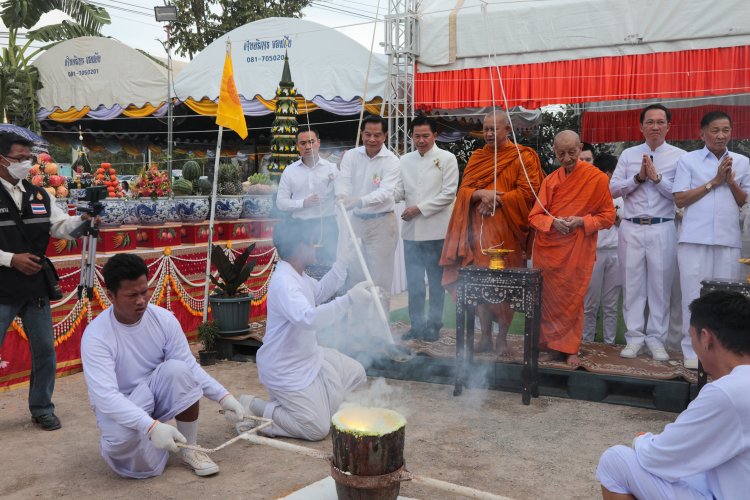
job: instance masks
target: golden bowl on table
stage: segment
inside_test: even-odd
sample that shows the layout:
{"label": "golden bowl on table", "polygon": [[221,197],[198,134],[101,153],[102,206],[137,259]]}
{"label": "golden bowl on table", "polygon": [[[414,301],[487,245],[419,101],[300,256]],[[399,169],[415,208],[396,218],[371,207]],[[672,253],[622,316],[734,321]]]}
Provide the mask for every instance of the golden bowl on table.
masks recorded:
{"label": "golden bowl on table", "polygon": [[489,269],[492,270],[498,270],[505,269],[506,266],[505,261],[505,256],[515,251],[511,249],[495,248],[491,248],[483,251],[483,253],[490,256]]}
{"label": "golden bowl on table", "polygon": [[[750,266],[750,258],[743,258],[738,260],[739,263]],[[749,273],[746,279],[747,279],[747,282],[750,283],[750,273]]]}

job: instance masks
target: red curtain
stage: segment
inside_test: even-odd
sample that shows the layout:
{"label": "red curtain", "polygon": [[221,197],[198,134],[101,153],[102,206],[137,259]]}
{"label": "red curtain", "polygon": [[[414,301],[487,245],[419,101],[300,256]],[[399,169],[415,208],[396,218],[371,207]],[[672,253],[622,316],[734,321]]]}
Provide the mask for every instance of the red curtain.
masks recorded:
{"label": "red curtain", "polygon": [[[586,59],[508,66],[499,68],[510,106],[522,106],[532,109],[547,105],[605,101],[629,99],[674,98],[725,95],[750,92],[750,46],[732,47]],[[482,107],[492,105],[493,98],[488,67],[471,69],[428,73],[417,72],[415,76],[415,108],[428,111],[435,108]],[[496,71],[492,74],[495,104],[503,103]]]}
{"label": "red curtain", "polygon": [[[708,112],[718,110],[726,112],[732,119],[733,124],[732,137],[736,139],[745,139],[750,138],[750,106],[734,106],[706,105],[687,108],[671,108],[672,120],[670,130],[667,137],[668,141],[698,140],[700,119]],[[628,141],[642,141],[643,137],[640,131],[639,117],[641,109],[634,110],[603,112],[584,112],[582,120],[582,137],[586,142],[593,143]]]}

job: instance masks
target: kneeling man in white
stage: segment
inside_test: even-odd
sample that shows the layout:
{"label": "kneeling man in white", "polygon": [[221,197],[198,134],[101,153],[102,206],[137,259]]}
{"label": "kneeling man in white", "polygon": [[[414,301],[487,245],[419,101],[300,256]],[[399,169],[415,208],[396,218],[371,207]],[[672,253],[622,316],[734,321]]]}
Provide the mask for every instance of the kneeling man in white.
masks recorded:
{"label": "kneeling man in white", "polygon": [[[108,298],[113,304],[94,319],[84,332],[81,349],[84,373],[90,399],[101,434],[100,450],[107,464],[122,477],[146,478],[160,475],[164,471],[170,451],[178,452],[177,443],[197,444],[199,401],[203,396],[220,403],[229,421],[239,421],[244,417],[241,405],[230,393],[199,366],[191,352],[180,324],[170,311],[149,303],[148,268],[140,257],[130,254],[118,254],[109,259],[103,269]],[[181,458],[199,477],[217,473],[219,468],[205,453],[182,448]],[[176,428],[165,422],[176,419]]]}
{"label": "kneeling man in white", "polygon": [[750,394],[747,387],[750,376],[750,336],[747,329],[750,324],[750,299],[736,292],[719,291],[710,293],[693,301],[690,306],[690,335],[693,348],[705,369],[713,378],[683,412],[659,434],[646,433],[634,439],[632,448],[620,445],[607,449],[600,459],[596,475],[602,486],[604,499],[733,499],[746,498],[750,489]]}

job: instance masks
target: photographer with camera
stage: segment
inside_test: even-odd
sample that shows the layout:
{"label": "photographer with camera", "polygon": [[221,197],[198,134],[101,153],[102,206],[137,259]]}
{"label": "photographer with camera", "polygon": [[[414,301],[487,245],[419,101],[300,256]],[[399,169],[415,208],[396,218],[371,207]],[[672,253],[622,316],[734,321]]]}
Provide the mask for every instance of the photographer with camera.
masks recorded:
{"label": "photographer with camera", "polygon": [[35,186],[26,180],[32,166],[31,142],[16,134],[0,134],[0,284],[0,345],[2,345],[7,330],[16,316],[20,316],[29,343],[32,364],[30,376],[29,405],[33,422],[45,430],[56,430],[62,426],[54,411],[52,396],[55,384],[56,362],[50,300],[62,299],[54,267],[45,254],[50,235],[58,238],[71,239],[70,232],[90,216],[71,217],[57,206],[43,188]]}

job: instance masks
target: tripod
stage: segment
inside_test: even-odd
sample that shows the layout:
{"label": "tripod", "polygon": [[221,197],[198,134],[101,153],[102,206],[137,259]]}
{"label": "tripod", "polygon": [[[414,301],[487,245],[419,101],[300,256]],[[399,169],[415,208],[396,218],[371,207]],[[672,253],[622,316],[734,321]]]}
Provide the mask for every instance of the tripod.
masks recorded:
{"label": "tripod", "polygon": [[99,234],[99,228],[93,225],[92,220],[88,220],[81,226],[81,236],[84,237],[82,241],[81,270],[78,288],[78,298],[81,299],[85,288],[89,303],[93,298],[93,287],[95,271],[95,266],[97,239]]}

